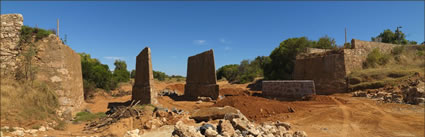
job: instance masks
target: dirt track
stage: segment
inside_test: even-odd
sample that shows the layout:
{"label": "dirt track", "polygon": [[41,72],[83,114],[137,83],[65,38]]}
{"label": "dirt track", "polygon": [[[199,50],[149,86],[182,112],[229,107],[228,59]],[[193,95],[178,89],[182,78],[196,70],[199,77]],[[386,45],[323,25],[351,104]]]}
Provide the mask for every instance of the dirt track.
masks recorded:
{"label": "dirt track", "polygon": [[[291,118],[285,121],[293,123],[294,127],[307,132],[311,136],[317,137],[334,136],[356,137],[361,136],[376,137],[380,136],[384,137],[393,136],[415,136],[419,137],[424,136],[424,107],[411,105],[399,104],[381,104],[373,100],[362,98],[356,98],[350,97],[346,94],[344,95],[335,95],[331,96],[335,104],[333,105],[322,105],[320,104],[314,105],[306,109],[312,113],[306,113],[304,109],[296,114],[291,116]],[[348,101],[346,103],[341,102],[340,99]]]}
{"label": "dirt track", "polygon": [[[416,105],[397,104],[389,103],[383,104],[371,99],[363,98],[351,97],[351,94],[341,94],[326,96],[315,96],[308,101],[282,101],[272,100],[260,97],[234,94],[237,96],[230,96],[226,97],[215,104],[211,102],[206,102],[198,103],[194,101],[175,101],[168,97],[158,97],[159,106],[170,108],[175,107],[190,112],[198,108],[214,106],[224,106],[229,105],[237,108],[250,119],[258,123],[269,121],[285,121],[291,123],[294,130],[302,130],[312,137],[357,137],[361,136],[372,137],[420,137],[424,136],[424,107]],[[132,97],[129,95],[118,97],[113,97],[101,94],[92,99],[93,103],[88,103],[87,106],[92,112],[104,112],[109,102],[123,102],[127,101]],[[39,134],[42,135],[61,135],[65,136],[72,135],[87,135],[81,132],[85,122],[78,124],[68,124],[68,128],[64,131],[51,131]],[[116,135],[120,135],[133,128],[129,122],[124,120],[111,127]],[[147,135],[159,134],[163,135],[172,129],[168,128],[160,129],[144,133]],[[235,87],[234,91],[238,91],[246,85],[238,85],[222,84],[228,92],[233,91],[229,88]],[[158,89],[172,88],[173,87],[180,88],[183,86],[167,86],[174,83],[163,84]],[[288,107],[294,109],[295,113],[288,112]]]}

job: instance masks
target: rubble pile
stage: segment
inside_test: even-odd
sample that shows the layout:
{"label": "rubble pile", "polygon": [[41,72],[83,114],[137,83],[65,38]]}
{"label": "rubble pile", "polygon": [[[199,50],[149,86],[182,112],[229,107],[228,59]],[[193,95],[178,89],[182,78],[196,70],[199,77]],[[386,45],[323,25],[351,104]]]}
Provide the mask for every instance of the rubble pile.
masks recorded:
{"label": "rubble pile", "polygon": [[[230,112],[225,114],[221,117],[221,113],[217,113],[216,112],[217,116],[209,116],[215,118],[223,118],[221,119],[217,119],[203,123],[200,127],[193,126],[185,124],[181,121],[177,122],[174,130],[172,134],[175,137],[237,137],[307,137],[307,134],[303,131],[299,131],[291,132],[291,125],[288,123],[278,121],[274,122],[258,124],[251,122],[241,113],[232,113]],[[230,107],[225,107],[220,109],[226,109],[231,111]],[[214,124],[214,121],[218,121],[218,124]],[[221,108],[215,108],[216,111]],[[200,118],[192,116],[191,118]],[[204,120],[205,116],[200,119]]]}
{"label": "rubble pile", "polygon": [[371,89],[360,91],[353,92],[353,96],[356,97],[364,97],[376,99],[379,101],[382,101],[388,103],[402,103],[418,105],[424,105],[425,103],[425,97],[424,90],[425,86],[424,82],[420,78],[412,77],[402,82],[399,85],[395,86],[388,86],[383,88],[375,89]]}
{"label": "rubble pile", "polygon": [[141,110],[135,108],[135,107],[139,102],[134,103],[133,101],[129,106],[119,106],[111,108],[107,113],[106,111],[107,116],[100,119],[96,121],[89,123],[88,122],[84,128],[84,131],[87,133],[99,133],[109,128],[107,127],[123,118],[134,117],[138,118],[141,116],[142,112]]}

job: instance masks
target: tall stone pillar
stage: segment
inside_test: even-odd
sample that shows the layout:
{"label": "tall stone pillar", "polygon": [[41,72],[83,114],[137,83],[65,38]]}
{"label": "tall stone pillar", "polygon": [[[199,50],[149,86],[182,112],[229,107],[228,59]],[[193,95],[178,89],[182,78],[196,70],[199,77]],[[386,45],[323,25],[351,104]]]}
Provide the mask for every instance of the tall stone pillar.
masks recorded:
{"label": "tall stone pillar", "polygon": [[153,75],[151,59],[151,52],[149,47],[145,47],[139,54],[136,59],[136,71],[135,82],[133,86],[132,93],[132,100],[137,101],[135,102],[140,101],[139,105],[140,104],[154,104],[155,100],[155,94],[152,89],[153,87],[153,79],[154,81]]}
{"label": "tall stone pillar", "polygon": [[191,98],[204,97],[210,97],[213,99],[217,99],[219,94],[219,86],[217,85],[217,81],[215,68],[214,55],[213,51],[212,49],[202,53],[192,56],[188,58],[188,63],[186,83],[185,88],[184,95]]}

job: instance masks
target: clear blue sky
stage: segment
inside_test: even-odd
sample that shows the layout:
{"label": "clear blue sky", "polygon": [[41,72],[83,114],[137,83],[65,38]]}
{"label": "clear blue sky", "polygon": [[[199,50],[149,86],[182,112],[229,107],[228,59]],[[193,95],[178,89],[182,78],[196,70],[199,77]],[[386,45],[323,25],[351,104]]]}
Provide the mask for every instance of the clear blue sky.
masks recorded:
{"label": "clear blue sky", "polygon": [[131,2],[103,2],[99,1],[89,2],[5,2],[1,1],[1,14],[12,13],[21,13],[24,17],[24,25],[37,26],[45,29],[56,28],[56,19],[60,18],[60,34],[62,38],[66,33],[68,40],[68,45],[77,52],[85,52],[114,68],[113,63],[115,59],[121,59],[127,62],[129,70],[134,69],[137,55],[145,46],[151,47],[153,69],[172,74],[186,75],[187,61],[188,57],[209,49],[214,49],[216,68],[229,64],[239,64],[242,59],[252,59],[258,56],[268,56],[272,50],[278,46],[280,42],[288,38],[306,36],[312,40],[316,40],[320,37],[326,35],[334,38],[339,45],[344,44],[344,28],[347,27],[349,41],[353,38],[363,40],[370,40],[371,36],[376,36],[385,29],[394,29],[399,25],[403,27],[402,31],[406,33],[407,39],[424,42],[424,1],[410,2],[290,2],[286,1],[252,2],[232,2],[228,1],[214,2],[151,2],[147,1]]}

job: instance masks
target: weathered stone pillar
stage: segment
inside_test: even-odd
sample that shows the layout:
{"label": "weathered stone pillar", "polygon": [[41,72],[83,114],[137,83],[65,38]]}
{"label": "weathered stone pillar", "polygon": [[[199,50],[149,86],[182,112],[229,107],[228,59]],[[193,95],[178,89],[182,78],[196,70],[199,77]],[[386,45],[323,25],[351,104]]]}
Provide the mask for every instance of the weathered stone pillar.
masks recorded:
{"label": "weathered stone pillar", "polygon": [[153,75],[151,59],[151,52],[149,47],[145,47],[139,54],[136,59],[136,71],[135,82],[133,86],[132,93],[132,100],[136,101],[140,101],[139,105],[140,104],[153,104],[155,99],[155,94],[152,89],[153,87],[153,79],[154,81]]}
{"label": "weathered stone pillar", "polygon": [[186,83],[185,88],[184,95],[191,98],[196,98],[201,96],[204,97],[210,97],[213,99],[217,99],[219,94],[219,86],[217,85],[216,70],[215,72],[214,54],[212,49],[202,53],[192,56],[188,58],[188,65]]}

